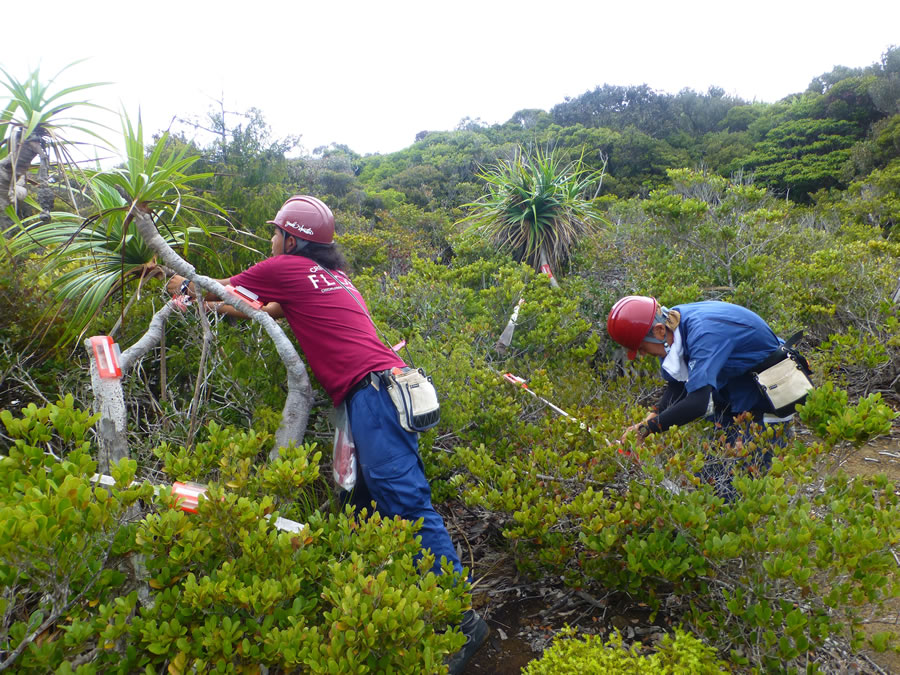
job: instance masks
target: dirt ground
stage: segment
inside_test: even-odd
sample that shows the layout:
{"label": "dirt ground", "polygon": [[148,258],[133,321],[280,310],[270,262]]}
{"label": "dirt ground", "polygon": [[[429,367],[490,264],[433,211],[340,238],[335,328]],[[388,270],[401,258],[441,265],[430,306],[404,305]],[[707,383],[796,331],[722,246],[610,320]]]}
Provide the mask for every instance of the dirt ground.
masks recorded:
{"label": "dirt ground", "polygon": [[[884,472],[894,482],[895,486],[900,486],[900,431],[895,429],[891,437],[877,439],[872,443],[861,448],[852,454],[842,466],[849,475],[873,475]],[[866,655],[886,672],[900,674],[900,654],[888,652],[880,654],[868,651]],[[884,631],[892,631],[900,635],[900,626],[896,623],[873,622],[865,627],[866,633],[876,633]],[[895,615],[900,613],[900,598],[895,598],[888,607]],[[900,576],[900,558],[898,558],[897,576]],[[895,558],[900,554],[900,550],[895,552]]]}
{"label": "dirt ground", "polygon": [[[470,675],[517,675],[550,644],[555,633],[566,624],[579,626],[581,630],[606,635],[614,628],[619,628],[627,642],[638,640],[649,645],[660,639],[668,628],[662,611],[651,624],[649,609],[620,594],[596,597],[565,587],[558,578],[526,579],[518,575],[496,527],[461,505],[453,504],[446,511],[448,527],[456,540],[464,540],[462,564],[474,565],[475,586],[472,600],[491,628],[491,633],[484,647],[478,652],[466,671]],[[883,471],[900,486],[900,428],[890,437],[882,438],[851,453],[841,466],[851,475],[873,475]],[[858,656],[834,659],[843,665],[834,672],[871,674],[900,673],[900,654],[866,651]],[[873,633],[890,629],[900,635],[900,625],[874,622],[868,625],[867,630]],[[900,599],[881,615],[900,613]]]}

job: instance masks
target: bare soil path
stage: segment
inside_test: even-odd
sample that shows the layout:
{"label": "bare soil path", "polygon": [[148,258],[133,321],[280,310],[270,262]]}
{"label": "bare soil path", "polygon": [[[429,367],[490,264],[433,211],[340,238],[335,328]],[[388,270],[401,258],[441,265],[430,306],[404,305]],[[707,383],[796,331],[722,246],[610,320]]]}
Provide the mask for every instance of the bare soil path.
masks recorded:
{"label": "bare soil path", "polygon": [[[891,437],[880,438],[854,452],[842,466],[848,475],[868,476],[885,473],[900,491],[900,431],[895,429]],[[878,653],[866,650],[865,654],[888,673],[900,674],[900,654],[892,652]],[[892,631],[900,636],[900,625],[896,621],[890,622],[874,622],[864,627],[867,633],[876,633],[884,631]],[[895,598],[890,604],[888,609],[896,616],[900,613],[900,598]],[[895,577],[900,577],[900,549],[896,555],[898,565]]]}

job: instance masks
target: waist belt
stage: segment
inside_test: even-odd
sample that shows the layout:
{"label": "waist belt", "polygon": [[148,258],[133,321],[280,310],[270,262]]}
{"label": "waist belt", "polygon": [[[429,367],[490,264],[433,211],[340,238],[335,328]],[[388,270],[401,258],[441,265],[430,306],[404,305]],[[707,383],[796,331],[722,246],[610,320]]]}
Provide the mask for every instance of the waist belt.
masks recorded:
{"label": "waist belt", "polygon": [[376,389],[379,389],[382,378],[383,375],[390,372],[390,370],[384,370],[380,371],[373,371],[366,374],[355,384],[350,388],[345,398],[347,402],[357,393],[370,385],[374,385]]}
{"label": "waist belt", "polygon": [[349,401],[355,394],[369,386],[372,382],[373,378],[377,379],[377,374],[370,372],[365,375],[356,383],[351,387],[346,396],[345,400]]}

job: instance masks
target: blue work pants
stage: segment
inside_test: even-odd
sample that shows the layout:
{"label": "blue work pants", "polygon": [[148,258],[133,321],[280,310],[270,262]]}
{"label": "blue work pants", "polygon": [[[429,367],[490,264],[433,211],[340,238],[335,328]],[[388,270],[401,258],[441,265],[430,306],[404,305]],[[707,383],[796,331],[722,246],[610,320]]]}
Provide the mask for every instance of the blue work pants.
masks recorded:
{"label": "blue work pants", "polygon": [[348,500],[358,510],[364,508],[371,510],[371,501],[375,501],[377,510],[382,516],[391,517],[398,516],[413,521],[423,517],[423,524],[419,532],[422,548],[431,550],[436,558],[434,572],[440,573],[441,556],[445,556],[457,572],[462,572],[462,567],[442,518],[434,509],[431,500],[431,491],[424,472],[424,466],[418,451],[418,435],[406,431],[400,426],[396,409],[385,387],[380,384],[378,390],[371,384],[355,393],[346,403],[352,433],[357,450],[359,470],[356,485]]}

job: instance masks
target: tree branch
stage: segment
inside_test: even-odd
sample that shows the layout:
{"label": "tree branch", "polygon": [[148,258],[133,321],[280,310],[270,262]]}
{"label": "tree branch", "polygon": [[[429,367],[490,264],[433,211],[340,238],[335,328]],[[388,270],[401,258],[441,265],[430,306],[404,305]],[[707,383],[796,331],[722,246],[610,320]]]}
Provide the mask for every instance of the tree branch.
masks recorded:
{"label": "tree branch", "polygon": [[202,302],[198,302],[198,313],[203,334],[202,339],[202,346],[200,359],[191,406],[190,421],[189,429],[186,447],[193,449],[194,436],[196,429],[200,399],[200,394],[209,355],[209,346],[212,340],[212,333],[207,319],[205,314],[205,310]]}
{"label": "tree branch", "polygon": [[193,282],[195,286],[213,294],[262,325],[272,340],[280,357],[286,366],[288,391],[280,425],[275,438],[275,446],[270,454],[270,459],[278,458],[280,447],[286,447],[291,443],[300,444],[305,432],[312,401],[312,390],[306,368],[287,336],[273,318],[263,311],[254,309],[241,299],[227,292],[223,286],[213,279],[196,273],[195,268],[180,257],[161,237],[150,215],[142,211],[137,211],[133,223],[148,246],[156,252],[166,266]]}
{"label": "tree branch", "polygon": [[[111,464],[115,463],[128,456],[128,446],[125,434],[127,425],[123,390],[121,384],[121,378],[100,378],[90,341],[85,339],[84,345],[89,356],[92,387],[94,394],[94,409],[102,415],[98,427],[100,439],[99,469],[101,473],[107,473]],[[160,343],[165,323],[174,309],[174,302],[169,300],[153,317],[146,333],[133,345],[121,354],[120,365],[123,377],[148,351]]]}
{"label": "tree branch", "polygon": [[158,311],[154,315],[144,335],[130,347],[122,352],[120,363],[123,375],[129,370],[152,349],[156,347],[161,342],[165,324],[175,308],[174,300],[170,300]]}

